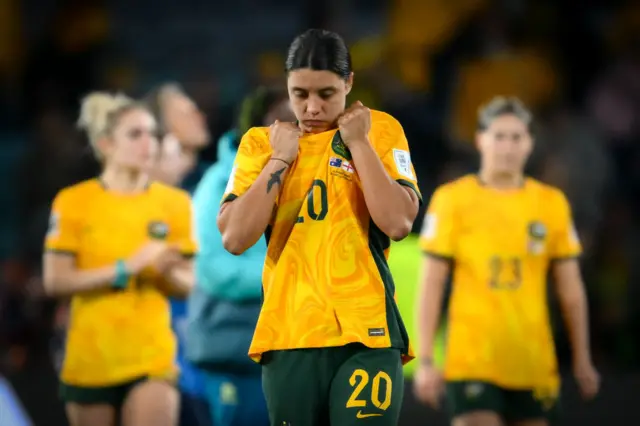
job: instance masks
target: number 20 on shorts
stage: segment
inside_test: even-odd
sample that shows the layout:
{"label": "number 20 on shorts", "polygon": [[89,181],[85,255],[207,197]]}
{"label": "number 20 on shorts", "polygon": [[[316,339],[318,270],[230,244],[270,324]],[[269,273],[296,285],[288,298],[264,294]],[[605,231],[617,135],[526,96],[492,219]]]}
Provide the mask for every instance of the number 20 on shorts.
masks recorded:
{"label": "number 20 on shorts", "polygon": [[[375,407],[383,411],[388,409],[391,405],[392,393],[392,381],[389,375],[383,371],[379,371],[371,381],[371,392],[369,400]],[[346,404],[346,408],[363,408],[367,406],[368,401],[361,398],[361,394],[369,382],[370,378],[369,373],[362,369],[355,369],[349,379],[349,383],[354,389]],[[381,399],[380,391],[381,381],[385,384],[385,391]]]}

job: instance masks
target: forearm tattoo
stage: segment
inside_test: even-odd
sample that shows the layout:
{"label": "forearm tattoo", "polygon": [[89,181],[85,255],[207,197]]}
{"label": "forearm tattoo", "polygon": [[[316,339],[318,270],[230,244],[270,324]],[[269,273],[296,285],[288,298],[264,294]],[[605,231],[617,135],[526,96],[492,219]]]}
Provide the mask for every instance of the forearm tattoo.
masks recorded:
{"label": "forearm tattoo", "polygon": [[284,167],[280,169],[271,174],[269,179],[267,183],[267,192],[268,194],[275,185],[280,185],[281,183],[281,176],[286,169],[286,167]]}

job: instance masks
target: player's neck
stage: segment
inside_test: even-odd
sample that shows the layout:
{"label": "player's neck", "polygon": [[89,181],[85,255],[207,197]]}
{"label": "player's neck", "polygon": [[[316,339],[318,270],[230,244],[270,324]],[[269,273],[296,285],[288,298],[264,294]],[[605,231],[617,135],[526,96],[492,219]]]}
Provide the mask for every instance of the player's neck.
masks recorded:
{"label": "player's neck", "polygon": [[485,170],[481,170],[478,175],[479,182],[484,186],[500,190],[505,190],[516,189],[522,187],[524,182],[524,178],[522,174],[514,174],[492,173]]}
{"label": "player's neck", "polygon": [[119,169],[112,167],[106,167],[100,178],[100,183],[107,189],[119,193],[130,194],[144,191],[148,187],[149,181],[149,177],[147,174],[136,171]]}

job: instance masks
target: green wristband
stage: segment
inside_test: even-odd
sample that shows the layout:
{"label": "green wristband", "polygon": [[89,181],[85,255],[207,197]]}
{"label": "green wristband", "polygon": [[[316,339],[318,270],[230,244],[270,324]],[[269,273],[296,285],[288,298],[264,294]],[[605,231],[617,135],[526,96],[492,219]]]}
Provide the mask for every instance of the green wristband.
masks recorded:
{"label": "green wristband", "polygon": [[122,260],[118,260],[115,265],[116,269],[116,275],[111,287],[115,289],[124,289],[127,285],[129,281],[130,276],[127,270],[125,262]]}

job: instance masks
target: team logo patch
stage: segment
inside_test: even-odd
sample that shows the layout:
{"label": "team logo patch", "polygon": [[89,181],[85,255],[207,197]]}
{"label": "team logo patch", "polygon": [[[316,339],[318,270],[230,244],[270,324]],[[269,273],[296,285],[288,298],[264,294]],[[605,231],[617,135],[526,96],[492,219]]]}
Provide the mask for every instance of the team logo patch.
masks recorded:
{"label": "team logo patch", "polygon": [[397,149],[393,148],[393,154],[394,160],[398,174],[407,178],[411,180],[416,180],[412,170],[411,160],[409,151]]}
{"label": "team logo patch", "polygon": [[544,240],[547,235],[547,230],[545,226],[542,222],[534,221],[528,224],[528,234],[531,239],[540,240]]}
{"label": "team logo patch", "polygon": [[341,136],[339,130],[334,136],[331,144],[333,152],[338,155],[351,162],[352,157],[350,152],[348,148],[344,143]]}
{"label": "team logo patch", "polygon": [[528,238],[528,251],[532,254],[536,255],[541,254],[544,250],[545,246],[545,242],[547,235],[547,229],[543,222],[538,221],[534,221],[529,223],[527,228]]}
{"label": "team logo patch", "polygon": [[169,233],[169,227],[166,223],[159,221],[154,221],[148,224],[148,234],[151,238],[156,239],[162,240],[166,239]]}

